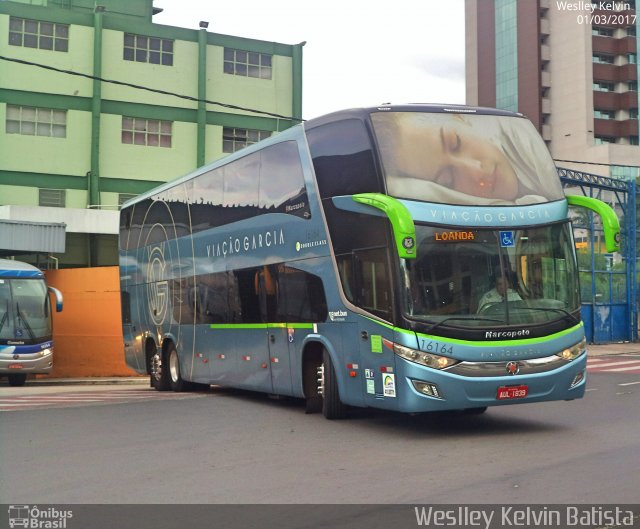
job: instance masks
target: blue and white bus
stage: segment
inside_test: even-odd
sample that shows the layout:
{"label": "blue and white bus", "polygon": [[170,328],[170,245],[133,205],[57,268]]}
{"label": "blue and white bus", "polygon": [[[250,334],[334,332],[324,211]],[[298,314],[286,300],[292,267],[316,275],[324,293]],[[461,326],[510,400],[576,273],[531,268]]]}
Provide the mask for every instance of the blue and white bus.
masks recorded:
{"label": "blue and white bus", "polygon": [[129,201],[121,209],[120,242],[122,304],[126,362],[139,373],[148,373],[155,389],[181,391],[198,384],[228,386],[305,399],[308,412],[321,410],[328,419],[344,417],[349,407],[372,407],[411,413],[444,410],[484,411],[489,406],[581,398],[585,391],[586,349],[580,306],[577,264],[568,207],[573,204],[595,210],[602,216],[610,251],[615,250],[620,226],[611,208],[589,197],[565,197],[548,151],[532,124],[519,114],[483,108],[426,105],[384,106],[338,112],[300,124]]}
{"label": "blue and white bus", "polygon": [[13,386],[23,386],[28,374],[45,374],[50,372],[53,366],[53,353],[52,318],[49,293],[54,294],[56,301],[56,311],[61,311],[63,307],[63,299],[60,291],[46,284],[44,273],[37,268],[19,261],[0,259],[0,375],[8,377],[9,384]]}

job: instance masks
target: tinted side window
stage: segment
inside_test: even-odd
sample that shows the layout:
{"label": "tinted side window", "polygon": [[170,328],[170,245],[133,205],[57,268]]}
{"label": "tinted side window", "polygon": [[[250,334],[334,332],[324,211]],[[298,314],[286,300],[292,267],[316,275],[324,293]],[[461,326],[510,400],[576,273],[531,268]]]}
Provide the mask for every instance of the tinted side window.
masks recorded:
{"label": "tinted side window", "polygon": [[122,288],[121,293],[121,304],[122,324],[131,324],[131,314],[130,293]]}
{"label": "tinted side window", "polygon": [[260,207],[265,213],[275,212],[291,214],[306,218],[310,216],[308,199],[304,181],[303,171],[296,142],[289,141],[264,149],[261,154],[260,189],[259,195]]}
{"label": "tinted side window", "polygon": [[320,322],[327,319],[327,304],[323,286],[320,278],[307,272],[283,266],[278,275],[278,304],[279,320],[291,323],[310,322]]}
{"label": "tinted side window", "polygon": [[389,221],[385,218],[358,214],[337,209],[331,203],[327,203],[325,210],[343,291],[347,299],[356,305],[388,320],[392,321],[392,307],[391,268],[389,258],[389,252],[394,246],[391,240]]}
{"label": "tinted side window", "polygon": [[197,297],[197,292],[194,283],[193,276],[184,278],[171,280],[170,285],[172,304],[172,310],[173,320],[180,324],[193,324],[196,316],[195,312]]}
{"label": "tinted side window", "polygon": [[314,128],[307,132],[307,136],[320,192],[322,198],[368,192],[384,192],[384,188],[377,174],[370,137],[363,122],[356,119],[350,119],[333,123]]}

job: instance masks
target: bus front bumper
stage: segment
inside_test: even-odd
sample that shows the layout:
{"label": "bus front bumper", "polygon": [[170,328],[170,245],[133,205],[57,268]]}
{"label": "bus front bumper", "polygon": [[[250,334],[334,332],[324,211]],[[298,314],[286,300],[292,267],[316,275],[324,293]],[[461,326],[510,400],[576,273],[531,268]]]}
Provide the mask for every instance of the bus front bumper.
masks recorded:
{"label": "bus front bumper", "polygon": [[22,353],[16,353],[16,348],[12,346],[0,346],[0,374],[17,374],[22,373],[45,374],[51,372],[53,365],[53,348],[49,347],[36,352]]}
{"label": "bus front bumper", "polygon": [[443,410],[456,410],[525,403],[578,399],[584,396],[586,385],[586,353],[577,359],[550,371],[539,373],[498,376],[472,377],[427,368],[400,358],[396,364],[398,385],[402,384],[404,388],[398,388],[397,411],[414,413]]}

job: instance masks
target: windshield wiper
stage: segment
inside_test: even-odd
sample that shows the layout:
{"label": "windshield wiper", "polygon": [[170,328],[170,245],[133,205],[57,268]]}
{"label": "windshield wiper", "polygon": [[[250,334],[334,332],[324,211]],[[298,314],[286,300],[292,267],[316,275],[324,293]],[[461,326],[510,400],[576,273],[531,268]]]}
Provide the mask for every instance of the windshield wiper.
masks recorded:
{"label": "windshield wiper", "polygon": [[19,307],[19,303],[16,303],[16,312],[19,320],[21,320],[28,332],[32,340],[35,339],[35,335],[29,323],[23,315]]}
{"label": "windshield wiper", "polygon": [[0,322],[0,332],[1,332],[5,324],[8,319],[9,311],[9,303],[7,299],[7,309]]}
{"label": "windshield wiper", "polygon": [[550,311],[563,314],[564,316],[568,318],[575,324],[579,324],[581,321],[572,314],[564,309],[558,308],[554,308],[548,307],[550,308],[532,307],[516,307],[512,310],[524,310],[537,311],[541,311],[545,312]]}
{"label": "windshield wiper", "polygon": [[444,319],[434,324],[425,331],[426,334],[428,334],[446,322],[452,320],[477,321],[485,321],[492,322],[505,323],[504,320],[490,318],[478,317],[451,316]]}

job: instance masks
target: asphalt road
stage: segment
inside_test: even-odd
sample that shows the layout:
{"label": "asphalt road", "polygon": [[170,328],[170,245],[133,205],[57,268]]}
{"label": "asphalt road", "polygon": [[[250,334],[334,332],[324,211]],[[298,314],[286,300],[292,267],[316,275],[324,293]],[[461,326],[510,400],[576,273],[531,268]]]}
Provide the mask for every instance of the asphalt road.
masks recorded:
{"label": "asphalt road", "polygon": [[[144,386],[65,389],[65,393],[85,393],[70,403],[18,408],[0,413],[0,502],[13,504],[106,503],[244,503],[312,504],[327,503],[491,503],[496,504],[639,503],[640,374],[602,372],[590,375],[587,394],[583,400],[491,408],[482,417],[451,414],[408,416],[371,410],[355,410],[347,421],[327,421],[320,415],[305,415],[301,401],[276,400],[257,394],[216,388],[196,394],[161,394]],[[16,388],[32,399],[61,395],[61,388]],[[5,398],[13,388],[1,388]]]}

